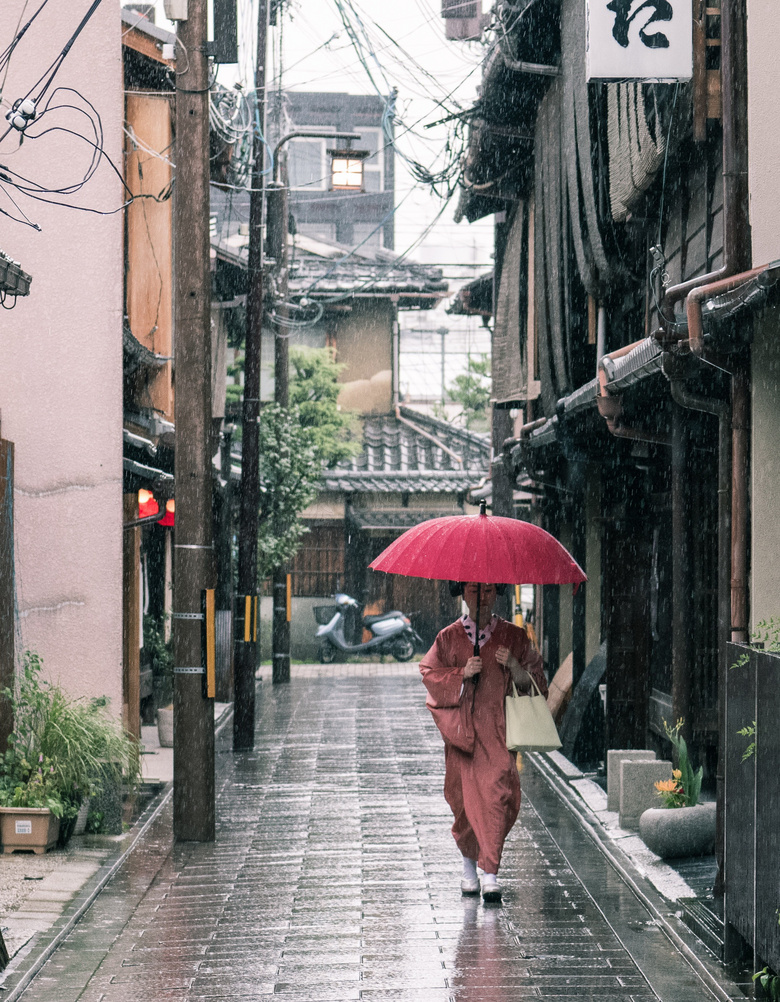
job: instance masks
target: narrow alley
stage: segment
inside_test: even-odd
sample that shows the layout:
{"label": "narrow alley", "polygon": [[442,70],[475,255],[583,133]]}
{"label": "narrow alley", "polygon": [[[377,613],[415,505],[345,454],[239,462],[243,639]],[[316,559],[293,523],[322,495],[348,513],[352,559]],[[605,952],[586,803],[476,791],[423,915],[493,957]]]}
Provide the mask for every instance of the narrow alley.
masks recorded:
{"label": "narrow alley", "polygon": [[284,686],[259,685],[257,743],[254,753],[232,754],[227,727],[218,738],[216,843],[172,843],[169,798],[138,846],[67,939],[25,990],[10,977],[5,987],[26,1002],[164,1002],[221,999],[245,1002],[277,995],[289,1002],[346,1002],[353,999],[434,1002],[531,999],[689,1002],[742,997],[724,985],[717,996],[694,972],[531,762],[523,770],[524,799],[520,819],[508,841],[501,873],[505,891],[500,907],[461,897],[459,856],[449,834],[450,814],[442,796],[443,758],[441,740],[428,714],[416,666],[387,665],[387,675],[299,678]]}

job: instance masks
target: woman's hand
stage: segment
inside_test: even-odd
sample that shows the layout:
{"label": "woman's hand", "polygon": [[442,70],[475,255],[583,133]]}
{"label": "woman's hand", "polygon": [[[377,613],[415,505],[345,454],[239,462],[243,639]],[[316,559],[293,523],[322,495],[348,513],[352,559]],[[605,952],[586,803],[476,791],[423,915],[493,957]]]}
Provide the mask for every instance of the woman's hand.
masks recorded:
{"label": "woman's hand", "polygon": [[496,652],[496,659],[499,663],[508,668],[516,687],[519,691],[526,692],[530,691],[532,684],[532,680],[528,671],[523,668],[515,657],[511,653],[507,647],[501,645]]}
{"label": "woman's hand", "polygon": [[469,658],[463,671],[463,678],[466,679],[471,678],[479,674],[482,669],[482,661],[481,657],[475,657],[473,656]]}

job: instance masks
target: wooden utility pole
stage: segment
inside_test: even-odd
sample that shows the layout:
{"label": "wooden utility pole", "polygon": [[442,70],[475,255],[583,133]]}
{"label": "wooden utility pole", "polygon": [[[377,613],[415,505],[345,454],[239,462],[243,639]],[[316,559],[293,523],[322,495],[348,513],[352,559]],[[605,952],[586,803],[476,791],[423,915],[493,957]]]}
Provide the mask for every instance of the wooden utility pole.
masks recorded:
{"label": "wooden utility pole", "polygon": [[[268,201],[268,225],[269,251],[275,261],[277,300],[275,312],[277,318],[283,320],[287,314],[288,278],[287,243],[288,233],[288,205],[286,176],[277,163],[276,168],[281,181],[270,186]],[[290,625],[288,615],[288,576],[286,564],[274,570],[273,577],[272,655],[273,659],[272,678],[274,683],[290,681]],[[275,403],[284,408],[289,407],[289,342],[286,330],[277,326],[274,341],[274,369]],[[277,157],[281,156],[280,146],[277,146]]]}
{"label": "wooden utility pole", "polygon": [[258,421],[260,410],[261,337],[263,317],[263,210],[265,145],[256,127],[265,128],[265,87],[268,9],[267,0],[258,0],[257,59],[255,77],[256,126],[253,151],[254,163],[251,178],[249,248],[249,285],[247,299],[247,325],[245,343],[244,391],[242,414],[242,466],[239,521],[238,598],[235,637],[235,660],[233,742],[234,751],[251,749],[254,745],[255,715],[255,674],[257,666],[257,643],[259,610],[257,557],[258,539],[258,517],[260,493],[259,474],[260,441]]}
{"label": "wooden utility pole", "polygon": [[212,533],[210,281],[209,258],[209,72],[205,49],[207,41],[207,0],[189,0],[188,19],[178,23],[179,53],[176,80],[176,168],[174,214],[175,318],[175,455],[176,517],[174,559],[174,836],[179,841],[212,841],[215,836],[214,701],[204,695],[205,661],[202,650],[202,591],[215,585]]}

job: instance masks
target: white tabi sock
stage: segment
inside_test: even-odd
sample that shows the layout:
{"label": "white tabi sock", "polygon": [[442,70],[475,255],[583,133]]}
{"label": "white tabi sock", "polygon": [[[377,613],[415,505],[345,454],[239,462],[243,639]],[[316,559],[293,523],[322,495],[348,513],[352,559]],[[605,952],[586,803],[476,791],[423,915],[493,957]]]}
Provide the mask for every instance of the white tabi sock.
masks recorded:
{"label": "white tabi sock", "polygon": [[477,861],[464,856],[463,857],[463,879],[469,881],[477,881]]}
{"label": "white tabi sock", "polygon": [[463,856],[463,880],[476,880],[476,860],[470,860],[467,856]]}
{"label": "white tabi sock", "polygon": [[482,879],[482,884],[483,888],[497,885],[497,875],[495,874],[484,872]]}

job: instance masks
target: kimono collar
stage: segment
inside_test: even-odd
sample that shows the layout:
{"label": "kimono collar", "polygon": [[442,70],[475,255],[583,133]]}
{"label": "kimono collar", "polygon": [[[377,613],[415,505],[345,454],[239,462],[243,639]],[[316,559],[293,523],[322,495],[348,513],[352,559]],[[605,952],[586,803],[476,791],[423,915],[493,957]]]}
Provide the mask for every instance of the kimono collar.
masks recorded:
{"label": "kimono collar", "polygon": [[[488,641],[492,635],[498,622],[498,619],[494,614],[489,623],[479,632],[479,648],[481,649]],[[464,614],[460,620],[472,645],[475,643],[476,631],[476,625],[474,621],[468,614]]]}

